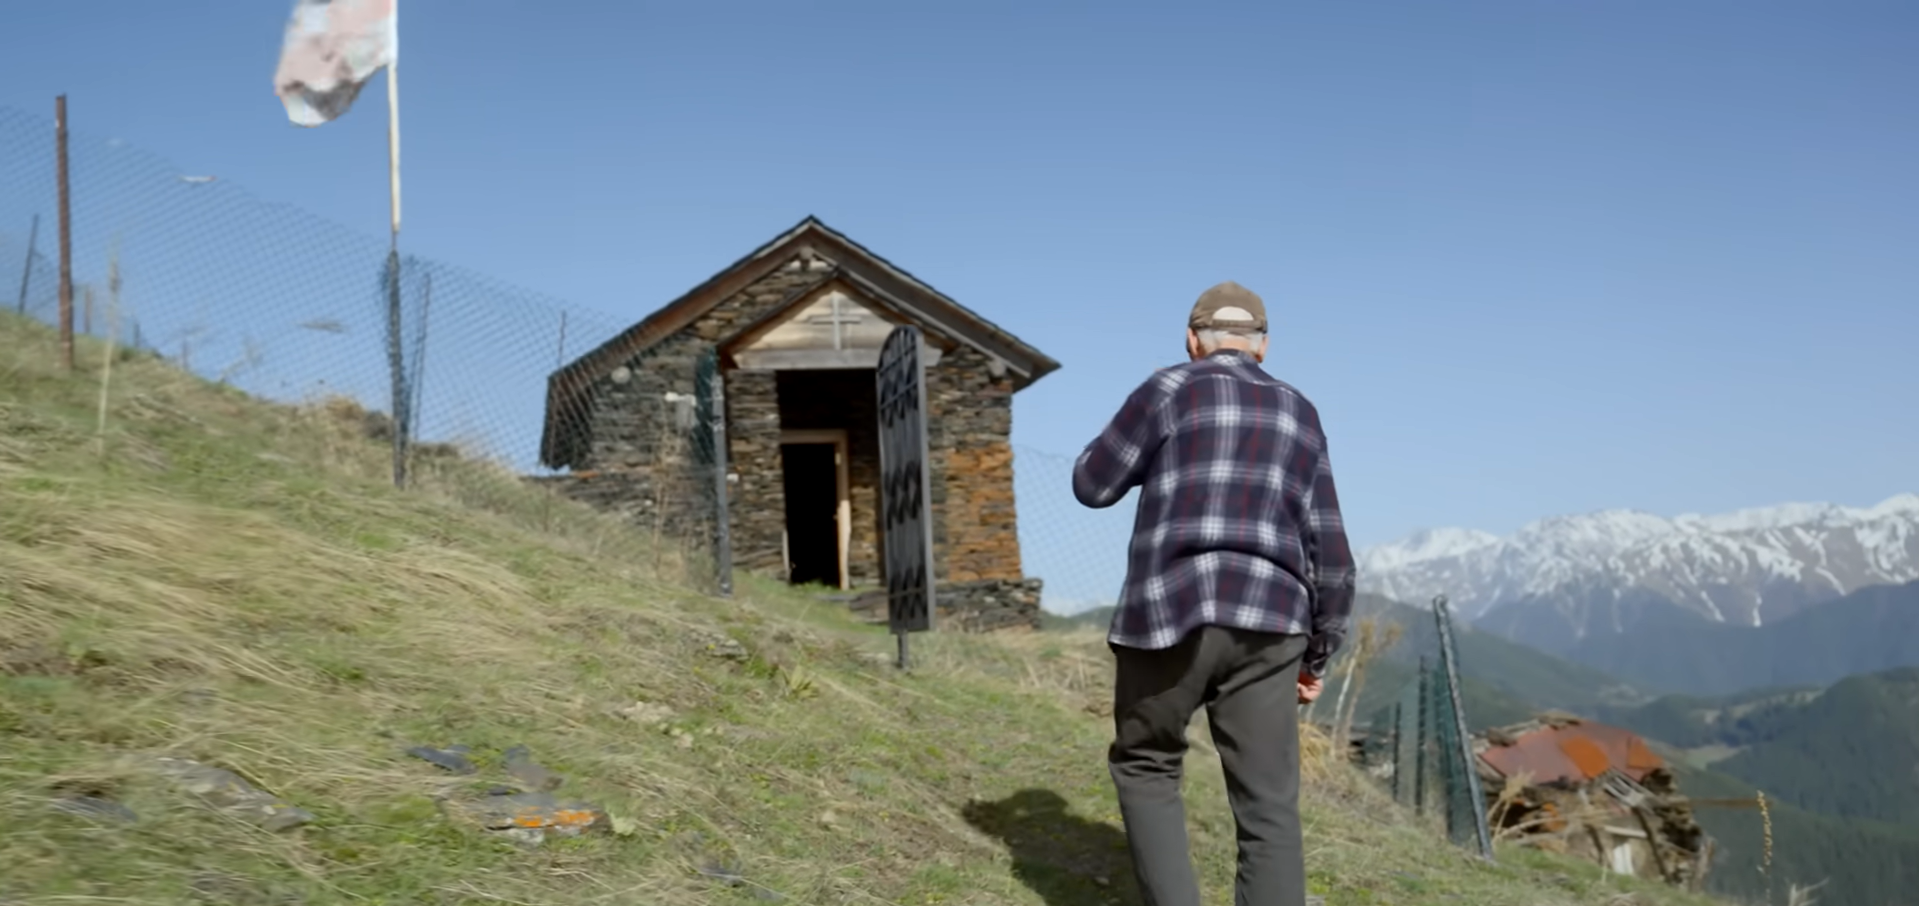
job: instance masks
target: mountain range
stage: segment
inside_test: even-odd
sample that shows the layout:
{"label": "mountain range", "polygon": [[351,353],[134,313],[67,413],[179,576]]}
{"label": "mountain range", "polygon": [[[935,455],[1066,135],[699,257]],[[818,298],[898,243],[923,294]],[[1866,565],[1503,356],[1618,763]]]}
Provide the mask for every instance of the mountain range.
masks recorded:
{"label": "mountain range", "polygon": [[1604,650],[1618,638],[1689,625],[1682,618],[1707,626],[1763,628],[1814,610],[1862,589],[1919,582],[1919,494],[1901,494],[1870,507],[1852,508],[1828,504],[1791,504],[1711,516],[1687,515],[1671,518],[1621,509],[1543,519],[1507,537],[1458,528],[1430,530],[1359,554],[1361,589],[1402,602],[1423,602],[1444,593],[1462,618],[1512,639],[1593,664],[1592,650]]}

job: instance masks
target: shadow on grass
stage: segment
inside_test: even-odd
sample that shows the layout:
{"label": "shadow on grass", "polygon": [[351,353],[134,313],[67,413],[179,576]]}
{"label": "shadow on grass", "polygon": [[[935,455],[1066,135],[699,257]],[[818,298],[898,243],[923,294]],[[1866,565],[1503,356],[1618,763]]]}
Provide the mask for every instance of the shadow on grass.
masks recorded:
{"label": "shadow on grass", "polygon": [[1135,884],[1125,835],[1121,829],[1071,814],[1063,797],[1049,790],[1027,789],[995,802],[969,802],[962,810],[963,817],[976,828],[1005,842],[1013,859],[1015,876],[1051,906],[1134,906],[1141,903]]}

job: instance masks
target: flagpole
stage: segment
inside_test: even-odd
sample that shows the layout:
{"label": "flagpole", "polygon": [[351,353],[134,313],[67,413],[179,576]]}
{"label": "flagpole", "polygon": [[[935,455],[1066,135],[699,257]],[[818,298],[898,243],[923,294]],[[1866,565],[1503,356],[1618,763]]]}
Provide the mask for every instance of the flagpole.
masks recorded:
{"label": "flagpole", "polygon": [[392,385],[391,407],[394,481],[397,487],[405,487],[407,450],[413,423],[402,344],[402,295],[398,246],[401,218],[399,94],[397,80],[398,40],[398,0],[293,0],[293,9],[284,34],[280,60],[274,76],[274,87],[294,125],[316,127],[343,115],[380,68],[387,70],[389,183],[391,214],[389,251],[383,276],[387,307],[388,354]]}
{"label": "flagpole", "polygon": [[389,255],[387,265],[388,287],[388,345],[392,388],[390,405],[393,422],[392,447],[393,480],[396,487],[405,487],[408,437],[412,428],[405,381],[401,334],[402,322],[400,258],[397,249],[401,220],[400,146],[399,95],[397,80],[398,39],[397,32],[397,0],[394,0],[392,54],[386,65],[386,82],[389,113],[388,122],[389,181],[391,214]]}
{"label": "flagpole", "polygon": [[399,97],[397,81],[397,0],[395,0],[394,29],[394,55],[386,67],[386,82],[389,111],[388,125],[389,135],[388,147],[389,155],[391,223],[391,246],[397,251],[397,240],[401,224],[400,141]]}

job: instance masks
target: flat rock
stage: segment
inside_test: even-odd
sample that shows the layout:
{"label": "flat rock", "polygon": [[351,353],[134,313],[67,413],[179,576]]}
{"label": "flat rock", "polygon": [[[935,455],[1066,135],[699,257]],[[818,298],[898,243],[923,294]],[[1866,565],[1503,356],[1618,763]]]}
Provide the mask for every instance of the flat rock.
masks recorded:
{"label": "flat rock", "polygon": [[74,796],[57,799],[51,805],[56,810],[83,818],[111,820],[132,823],[138,820],[137,814],[124,805],[106,798],[94,796]]}
{"label": "flat rock", "polygon": [[516,745],[502,753],[508,773],[523,784],[531,791],[553,791],[565,783],[565,777],[532,761],[529,749],[523,745]]}
{"label": "flat rock", "polygon": [[162,757],[153,760],[156,770],[180,788],[214,807],[243,817],[270,831],[285,831],[311,822],[316,819],[313,814],[283,801],[272,794],[258,789],[233,772],[185,759]]}
{"label": "flat rock", "polygon": [[525,792],[502,795],[491,795],[472,800],[454,800],[447,806],[460,817],[489,831],[514,832],[504,836],[524,842],[531,842],[536,834],[541,841],[550,835],[575,836],[590,831],[610,829],[611,820],[603,808],[582,802],[561,802],[547,792]]}

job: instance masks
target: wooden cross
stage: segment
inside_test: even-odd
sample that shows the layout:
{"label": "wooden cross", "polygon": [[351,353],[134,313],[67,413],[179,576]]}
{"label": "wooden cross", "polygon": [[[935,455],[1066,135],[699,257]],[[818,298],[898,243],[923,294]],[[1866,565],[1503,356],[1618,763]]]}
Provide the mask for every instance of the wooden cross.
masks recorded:
{"label": "wooden cross", "polygon": [[807,319],[809,323],[830,324],[833,330],[833,349],[843,349],[843,329],[845,325],[857,324],[861,322],[863,315],[858,311],[845,311],[842,307],[844,297],[836,293],[831,298],[831,313],[811,315]]}

